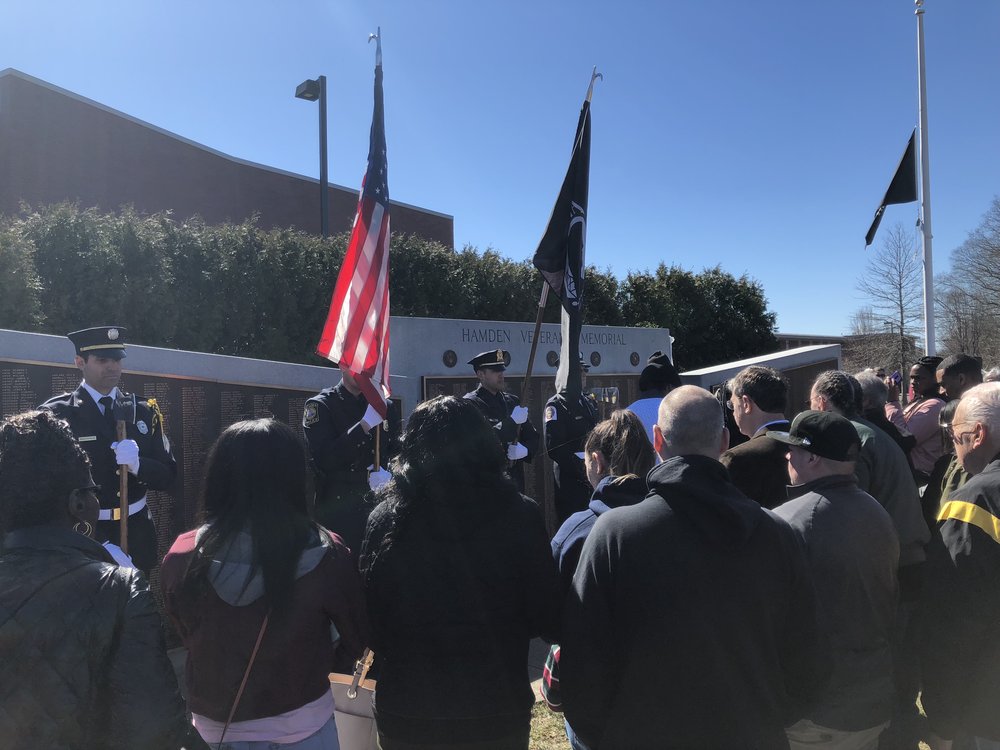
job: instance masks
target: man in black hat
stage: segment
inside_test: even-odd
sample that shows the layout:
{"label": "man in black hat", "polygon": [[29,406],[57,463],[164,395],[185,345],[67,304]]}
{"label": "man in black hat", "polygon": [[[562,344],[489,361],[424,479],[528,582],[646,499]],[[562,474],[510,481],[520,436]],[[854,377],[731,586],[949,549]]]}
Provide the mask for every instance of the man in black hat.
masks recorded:
{"label": "man in black hat", "polygon": [[118,326],[105,326],[76,331],[67,335],[76,349],[75,363],[84,378],[77,390],[50,399],[40,406],[67,421],[81,446],[89,455],[93,478],[100,487],[98,493],[101,509],[94,535],[98,541],[119,545],[120,539],[120,470],[128,471],[128,552],[135,566],[147,573],[159,563],[156,536],[148,507],[147,489],[168,491],[175,480],[177,469],[164,428],[162,414],[155,400],[135,399],[135,412],[126,419],[126,440],[117,441],[116,422],[113,407],[116,400],[126,395],[118,387],[122,372],[122,360],[126,355],[126,329]]}
{"label": "man in black hat", "polygon": [[537,451],[539,443],[538,433],[528,419],[528,409],[520,404],[519,398],[504,391],[506,364],[509,360],[509,352],[499,349],[480,353],[467,362],[473,367],[480,384],[476,390],[465,394],[464,398],[470,400],[479,408],[493,428],[506,453],[509,463],[509,472],[522,494],[525,489],[523,462],[532,460]]}
{"label": "man in black hat", "polygon": [[651,443],[653,439],[653,427],[657,421],[660,402],[672,389],[682,385],[680,378],[669,357],[660,351],[656,351],[647,359],[647,363],[639,376],[639,398],[626,408],[636,414],[645,426]]}
{"label": "man in black hat", "polygon": [[892,643],[896,613],[899,543],[892,520],[881,504],[858,487],[854,466],[861,452],[861,440],[852,422],[836,413],[808,410],[796,416],[788,431],[767,430],[766,437],[786,446],[790,484],[788,501],[774,509],[775,514],[787,521],[802,541],[826,627],[833,664],[832,677],[805,717],[786,729],[792,750],[817,747],[838,748],[875,747],[882,731],[889,724],[894,702]]}
{"label": "man in black hat", "polygon": [[373,506],[371,493],[389,479],[389,473],[383,468],[395,452],[400,422],[398,408],[390,400],[389,417],[380,437],[380,466],[375,466],[375,428],[384,423],[376,410],[370,405],[350,372],[341,369],[341,382],[307,400],[304,407],[303,427],[316,479],[315,520],[324,527],[340,535],[356,560],[359,554],[367,518]]}
{"label": "man in black hat", "polygon": [[561,392],[554,395],[547,401],[544,414],[544,435],[547,454],[553,462],[554,498],[558,521],[560,525],[572,514],[587,507],[593,490],[586,476],[583,454],[586,437],[599,420],[597,403],[592,395],[584,390],[588,366],[581,356],[579,361],[581,381],[581,392],[579,398],[571,401]]}

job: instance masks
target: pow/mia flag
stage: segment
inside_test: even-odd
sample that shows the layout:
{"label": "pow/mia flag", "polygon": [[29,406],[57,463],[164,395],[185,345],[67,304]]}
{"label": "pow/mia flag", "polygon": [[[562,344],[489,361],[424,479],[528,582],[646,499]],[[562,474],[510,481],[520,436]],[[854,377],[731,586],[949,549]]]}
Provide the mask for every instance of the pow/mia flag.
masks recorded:
{"label": "pow/mia flag", "polygon": [[916,130],[914,130],[910,138],[884,197],[866,234],[865,243],[866,248],[873,242],[884,212],[887,205],[908,203],[918,200],[916,165]]}
{"label": "pow/mia flag", "polygon": [[581,110],[570,164],[545,232],[533,257],[533,264],[542,274],[546,282],[562,302],[562,338],[559,367],[556,377],[556,388],[574,398],[580,394],[581,386],[579,367],[579,341],[582,325],[587,210],[589,187],[590,135],[590,102],[588,97]]}

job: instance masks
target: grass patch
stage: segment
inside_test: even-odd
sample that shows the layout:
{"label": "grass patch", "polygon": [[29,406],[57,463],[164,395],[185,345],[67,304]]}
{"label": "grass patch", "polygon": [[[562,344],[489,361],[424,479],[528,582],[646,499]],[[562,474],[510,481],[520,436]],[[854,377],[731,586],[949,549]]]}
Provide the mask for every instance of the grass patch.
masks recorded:
{"label": "grass patch", "polygon": [[529,750],[570,750],[570,746],[565,733],[563,715],[551,711],[543,701],[538,701],[532,708],[531,728],[529,746]]}

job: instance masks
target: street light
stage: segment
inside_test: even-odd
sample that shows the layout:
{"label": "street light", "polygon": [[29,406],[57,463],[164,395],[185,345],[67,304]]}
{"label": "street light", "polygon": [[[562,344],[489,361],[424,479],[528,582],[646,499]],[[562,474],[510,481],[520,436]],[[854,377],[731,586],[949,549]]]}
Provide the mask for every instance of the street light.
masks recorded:
{"label": "street light", "polygon": [[319,102],[319,138],[320,160],[320,201],[321,233],[323,238],[327,238],[329,228],[328,205],[327,125],[326,77],[322,75],[315,79],[309,79],[296,86],[295,97],[303,100]]}

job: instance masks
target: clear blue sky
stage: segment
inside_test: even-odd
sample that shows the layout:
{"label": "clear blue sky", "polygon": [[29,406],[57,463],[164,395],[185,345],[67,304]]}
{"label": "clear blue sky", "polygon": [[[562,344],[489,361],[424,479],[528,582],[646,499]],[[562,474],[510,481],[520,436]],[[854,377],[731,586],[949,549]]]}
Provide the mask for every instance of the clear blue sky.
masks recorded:
{"label": "clear blue sky", "polygon": [[[916,22],[910,0],[842,0],[836,3],[771,0],[509,2],[485,3],[462,0],[171,0],[1,0],[0,5],[0,68],[13,67],[231,155],[314,177],[318,174],[316,105],[292,98],[296,83],[323,73],[330,79],[330,181],[356,189],[365,170],[375,45],[367,45],[367,34],[382,25],[390,192],[394,199],[454,215],[456,244],[493,248],[514,259],[530,257],[542,233],[567,164],[575,123],[593,64],[605,75],[594,95],[588,260],[621,276],[665,262],[696,270],[717,264],[736,275],[746,272],[761,282],[783,332],[836,334],[847,330],[849,315],[864,302],[854,285],[864,266],[863,237],[917,117]],[[946,270],[950,252],[966,238],[1000,190],[1000,4],[994,0],[928,0],[925,17],[935,270]],[[882,226],[915,224],[917,204],[889,207]]]}

